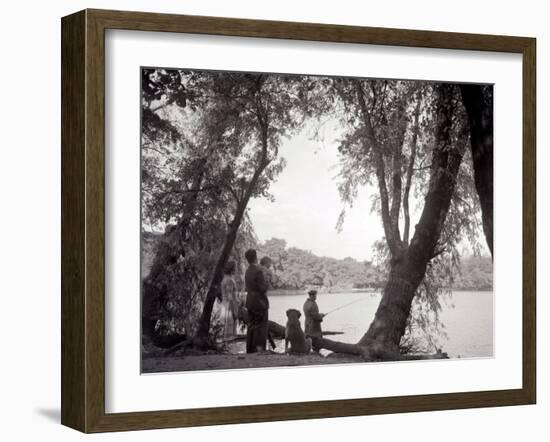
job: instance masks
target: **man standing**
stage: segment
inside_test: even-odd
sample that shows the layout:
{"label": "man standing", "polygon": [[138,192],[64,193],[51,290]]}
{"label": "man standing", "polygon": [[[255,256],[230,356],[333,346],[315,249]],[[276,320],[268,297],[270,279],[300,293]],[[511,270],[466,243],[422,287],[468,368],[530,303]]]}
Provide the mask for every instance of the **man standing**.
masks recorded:
{"label": "man standing", "polygon": [[308,293],[308,298],[303,307],[305,318],[305,335],[312,338],[312,350],[318,352],[320,348],[319,344],[315,338],[322,338],[322,332],[321,323],[325,315],[320,313],[316,302],[317,294],[317,290],[310,290]]}
{"label": "man standing", "polygon": [[250,249],[245,252],[245,257],[250,265],[245,274],[245,285],[247,293],[246,306],[248,313],[248,320],[246,346],[247,353],[252,353],[266,350],[266,343],[268,328],[268,316],[269,302],[267,297],[268,283],[265,277],[264,272],[257,262],[257,254],[255,249]]}
{"label": "man standing", "polygon": [[[270,269],[272,262],[268,256],[264,256],[260,261],[260,268],[263,272],[268,288],[268,290],[272,288],[273,276]],[[276,347],[276,345],[272,335],[269,331],[269,327],[267,333],[267,338],[269,342],[272,349],[274,350]]]}

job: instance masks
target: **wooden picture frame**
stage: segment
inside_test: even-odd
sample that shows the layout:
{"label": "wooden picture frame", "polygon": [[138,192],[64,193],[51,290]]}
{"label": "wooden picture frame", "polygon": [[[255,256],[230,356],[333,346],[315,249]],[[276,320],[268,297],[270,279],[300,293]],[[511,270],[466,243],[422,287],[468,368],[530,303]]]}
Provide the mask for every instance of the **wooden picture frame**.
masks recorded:
{"label": "wooden picture frame", "polygon": [[[62,424],[86,432],[99,432],[300,419],[529,404],[536,403],[536,156],[536,41],[532,38],[300,23],[99,10],[85,10],[62,18],[62,349]],[[522,387],[517,389],[291,403],[109,414],[105,412],[105,178],[105,29],[133,30],[349,43],[514,53],[522,55],[523,75],[523,324]]]}

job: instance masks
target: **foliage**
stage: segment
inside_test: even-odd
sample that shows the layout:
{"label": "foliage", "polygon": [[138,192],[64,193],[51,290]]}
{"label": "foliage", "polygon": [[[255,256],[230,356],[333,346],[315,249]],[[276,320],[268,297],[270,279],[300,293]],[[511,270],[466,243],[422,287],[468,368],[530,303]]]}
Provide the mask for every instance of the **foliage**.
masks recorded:
{"label": "foliage", "polygon": [[[448,146],[457,152],[465,152],[470,141],[468,120],[458,86],[449,86],[444,91],[435,84],[396,80],[335,79],[332,90],[340,104],[342,124],[347,128],[340,142],[341,169],[339,190],[344,206],[337,226],[341,228],[345,220],[345,210],[358,196],[360,188],[366,185],[376,186],[378,190],[371,209],[380,215],[385,235],[384,241],[375,244],[375,261],[389,272],[396,268],[405,269],[399,263],[406,262],[415,211],[441,219],[441,223],[432,224],[439,233],[434,249],[429,251],[427,269],[408,267],[406,276],[402,272],[394,275],[399,280],[414,281],[410,308],[396,305],[407,315],[406,335],[402,339],[401,348],[411,348],[419,333],[428,338],[428,347],[436,346],[434,338],[443,332],[439,317],[441,301],[453,285],[453,277],[459,270],[460,253],[466,238],[475,253],[481,253],[478,238],[481,228],[479,199],[475,191],[471,155],[461,162],[449,194],[451,203],[450,209],[440,213],[425,213],[425,200],[442,175],[446,173],[447,157],[443,146],[438,144],[437,136],[446,141]],[[425,274],[419,284],[414,274],[420,270]]]}
{"label": "foliage", "polygon": [[[341,103],[341,121],[347,128],[340,141],[339,149],[341,165],[339,189],[344,206],[339,221],[340,228],[344,225],[346,207],[352,207],[361,187],[371,184],[379,188],[374,197],[372,209],[379,214],[387,232],[386,241],[407,244],[410,237],[410,229],[414,224],[412,219],[422,208],[430,176],[427,172],[430,167],[431,154],[435,140],[435,104],[437,93],[432,84],[411,81],[359,80],[335,80],[334,92]],[[478,240],[481,225],[479,203],[475,190],[471,154],[468,153],[461,165],[450,212],[440,242],[447,249],[455,248],[466,237],[476,252],[481,252]],[[465,112],[457,92],[453,100],[452,143],[465,145],[469,142]],[[354,87],[362,92],[366,106],[362,111],[354,92]],[[366,123],[358,117],[365,108],[372,134],[365,127]]]}
{"label": "foliage", "polygon": [[146,228],[165,232],[152,264],[151,271],[144,282],[144,296],[149,304],[154,304],[163,321],[173,322],[174,317],[186,331],[192,333],[206,299],[216,291],[224,265],[233,256],[240,262],[248,238],[253,234],[245,210],[250,198],[261,197],[270,198],[268,187],[284,168],[284,159],[278,157],[278,149],[282,139],[301,126],[305,114],[301,109],[304,96],[301,92],[302,77],[255,74],[158,69],[143,69],[142,74],[142,222]]}
{"label": "foliage", "polygon": [[[274,261],[274,289],[303,289],[310,286],[325,287],[329,290],[384,287],[390,267],[408,246],[416,218],[435,174],[442,173],[432,162],[436,135],[438,92],[436,85],[425,82],[164,69],[142,69],[142,221],[144,242],[155,257],[144,259],[150,267],[144,274],[144,298],[154,298],[157,317],[172,330],[194,333],[199,317],[209,319],[210,311],[206,306],[216,292],[224,265],[230,259],[237,261],[237,282],[242,286],[244,249],[254,246]],[[337,227],[343,228],[346,208],[351,207],[363,186],[375,186],[379,189],[371,208],[380,215],[386,236],[375,245],[374,263],[317,256],[311,252],[288,246],[284,240],[274,238],[258,245],[246,209],[250,198],[271,198],[269,188],[285,167],[285,160],[278,154],[282,141],[297,132],[308,118],[337,120],[344,130],[338,148],[341,166],[339,188],[343,209]],[[450,288],[483,289],[492,287],[492,267],[485,258],[459,259],[466,241],[479,256],[480,208],[473,180],[472,158],[468,153],[460,166],[451,202],[434,255],[414,299],[403,348],[415,345],[409,338],[419,331],[433,337],[440,326],[438,314],[442,300]],[[450,103],[451,122],[448,128],[451,145],[463,148],[469,143],[467,118],[458,89],[454,87]],[[164,232],[157,237],[147,232]]]}
{"label": "foliage", "polygon": [[432,260],[428,267],[423,281],[416,292],[408,319],[405,333],[400,342],[400,352],[405,353],[432,353],[440,348],[441,339],[446,337],[445,326],[439,318],[443,303],[448,302],[452,299],[452,287],[446,284],[446,277],[453,272],[454,264],[441,255]]}

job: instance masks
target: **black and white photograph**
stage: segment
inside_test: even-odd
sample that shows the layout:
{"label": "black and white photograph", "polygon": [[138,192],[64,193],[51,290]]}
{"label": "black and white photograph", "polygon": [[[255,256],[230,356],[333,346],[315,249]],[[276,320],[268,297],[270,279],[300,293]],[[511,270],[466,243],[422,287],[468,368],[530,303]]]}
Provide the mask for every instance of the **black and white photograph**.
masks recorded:
{"label": "black and white photograph", "polygon": [[141,117],[141,205],[141,372],[147,373],[413,361],[494,357],[493,247],[493,85],[384,78],[364,78],[282,73],[217,71],[166,67],[141,67]]}
{"label": "black and white photograph", "polygon": [[88,0],[21,1],[4,3],[2,28],[3,82],[1,199],[3,336],[1,441],[110,442],[188,441],[329,442],[357,435],[380,442],[544,441],[549,428],[550,384],[542,374],[550,371],[550,282],[550,171],[550,70],[550,29],[546,3],[527,0],[520,3],[466,0],[450,8],[435,0],[381,2],[286,0],[276,2],[205,0],[199,2]]}

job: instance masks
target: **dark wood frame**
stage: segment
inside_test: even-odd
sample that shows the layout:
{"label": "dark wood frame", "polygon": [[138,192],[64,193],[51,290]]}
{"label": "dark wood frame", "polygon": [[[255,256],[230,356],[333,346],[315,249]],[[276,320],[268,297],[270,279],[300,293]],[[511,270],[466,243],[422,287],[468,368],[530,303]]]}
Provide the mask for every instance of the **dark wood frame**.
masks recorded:
{"label": "dark wood frame", "polygon": [[[97,432],[300,419],[527,404],[536,403],[536,154],[536,40],[532,38],[314,24],[99,10],[85,10],[62,18],[62,360],[62,423],[84,432]],[[523,386],[519,389],[293,403],[179,410],[105,414],[105,306],[104,302],[105,198],[105,128],[104,81],[105,29],[118,29],[287,39],[517,53],[523,55]]]}

